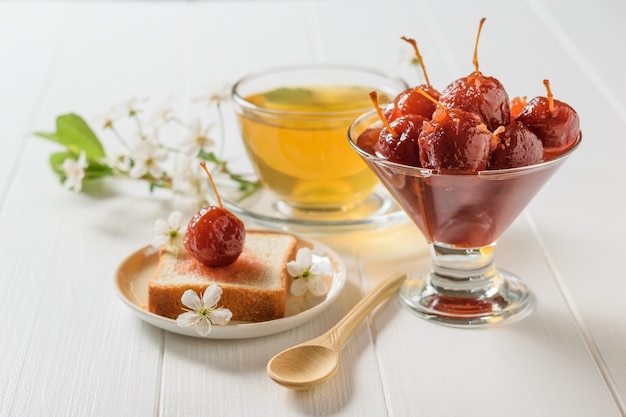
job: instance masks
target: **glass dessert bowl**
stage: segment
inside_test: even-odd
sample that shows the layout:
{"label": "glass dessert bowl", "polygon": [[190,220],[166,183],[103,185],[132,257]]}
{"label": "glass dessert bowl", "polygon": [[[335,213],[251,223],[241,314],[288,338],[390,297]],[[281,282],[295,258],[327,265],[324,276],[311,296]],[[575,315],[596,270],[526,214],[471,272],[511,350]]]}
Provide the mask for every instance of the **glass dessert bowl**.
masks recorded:
{"label": "glass dessert bowl", "polygon": [[363,149],[357,145],[357,138],[370,127],[381,123],[375,111],[359,117],[348,130],[349,142],[365,161],[424,235],[429,244],[432,260],[431,270],[416,276],[410,276],[400,290],[400,298],[403,304],[419,316],[446,325],[461,327],[487,326],[511,322],[527,316],[532,310],[532,296],[525,284],[517,276],[496,268],[493,255],[497,240],[523,210],[545,183],[580,144],[581,140],[563,154],[547,161],[523,167],[480,171],[476,175],[404,165],[381,158],[369,149]]}

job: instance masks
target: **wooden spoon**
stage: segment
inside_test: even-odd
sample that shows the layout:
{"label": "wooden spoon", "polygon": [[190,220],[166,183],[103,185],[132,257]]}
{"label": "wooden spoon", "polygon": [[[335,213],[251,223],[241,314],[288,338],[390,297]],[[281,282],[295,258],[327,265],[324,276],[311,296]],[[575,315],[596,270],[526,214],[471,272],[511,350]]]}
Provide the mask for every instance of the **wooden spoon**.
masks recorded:
{"label": "wooden spoon", "polygon": [[406,278],[406,274],[395,274],[379,284],[363,298],[334,326],[322,335],[311,340],[287,349],[276,355],[270,360],[267,366],[267,372],[270,378],[284,387],[297,390],[309,389],[333,376],[339,367],[339,353],[343,344],[351,333],[373,308],[397,291]]}

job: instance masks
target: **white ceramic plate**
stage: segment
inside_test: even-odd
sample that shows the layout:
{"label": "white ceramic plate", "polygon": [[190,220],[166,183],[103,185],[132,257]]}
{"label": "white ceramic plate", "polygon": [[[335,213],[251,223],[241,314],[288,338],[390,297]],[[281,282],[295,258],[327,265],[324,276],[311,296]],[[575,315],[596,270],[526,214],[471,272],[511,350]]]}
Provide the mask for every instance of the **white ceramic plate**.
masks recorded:
{"label": "white ceramic plate", "polygon": [[[346,268],[340,257],[330,248],[314,240],[296,236],[298,247],[309,247],[315,255],[326,257],[330,260],[333,270],[332,275],[328,277],[329,291],[325,296],[313,297],[308,293],[303,297],[295,297],[288,293],[287,300],[286,313],[284,318],[268,321],[255,323],[251,322],[231,322],[224,326],[215,325],[207,337],[213,339],[238,339],[258,337],[276,333],[296,327],[312,319],[321,313],[330,303],[336,299],[346,282]],[[179,327],[174,320],[147,311],[148,297],[148,281],[158,263],[158,254],[150,245],[134,252],[119,265],[115,278],[116,288],[119,296],[139,318],[155,326],[168,331],[188,336],[201,337],[193,327]]]}

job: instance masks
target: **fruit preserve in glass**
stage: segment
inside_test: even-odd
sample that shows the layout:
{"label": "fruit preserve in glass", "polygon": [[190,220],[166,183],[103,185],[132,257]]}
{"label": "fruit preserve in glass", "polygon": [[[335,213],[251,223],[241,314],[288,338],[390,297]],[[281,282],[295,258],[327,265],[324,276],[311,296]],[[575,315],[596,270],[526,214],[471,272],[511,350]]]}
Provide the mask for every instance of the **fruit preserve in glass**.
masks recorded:
{"label": "fruit preserve in glass", "polygon": [[381,121],[374,111],[358,118],[351,126],[348,133],[350,144],[361,156],[425,236],[430,245],[432,267],[430,271],[408,279],[400,290],[400,298],[407,307],[420,316],[447,325],[465,327],[493,325],[527,316],[532,309],[532,296],[525,284],[516,276],[496,268],[493,255],[497,240],[524,209],[534,196],[581,142],[555,159],[524,167],[464,173],[453,170],[435,170],[395,163],[379,157],[367,146],[357,144],[358,136]]}

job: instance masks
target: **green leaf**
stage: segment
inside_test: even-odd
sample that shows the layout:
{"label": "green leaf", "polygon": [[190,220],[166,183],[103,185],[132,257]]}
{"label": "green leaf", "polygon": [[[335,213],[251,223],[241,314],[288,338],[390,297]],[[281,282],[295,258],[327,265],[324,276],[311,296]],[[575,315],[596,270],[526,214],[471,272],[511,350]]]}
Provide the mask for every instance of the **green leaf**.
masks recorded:
{"label": "green leaf", "polygon": [[197,156],[201,159],[208,162],[218,163],[221,162],[214,153],[215,152],[207,152],[203,150],[200,150]]}
{"label": "green leaf", "polygon": [[101,143],[95,134],[84,120],[79,116],[75,114],[65,114],[56,118],[56,132],[34,132],[36,136],[47,139],[60,144],[66,146],[71,153],[76,156],[84,151],[88,160],[97,160],[105,157],[105,152]]}
{"label": "green leaf", "polygon": [[85,152],[87,159],[91,160],[95,160],[105,157],[105,152],[103,146],[95,134],[84,120],[79,116],[75,114],[66,114],[57,117],[56,124],[57,129],[56,136],[58,142],[67,146],[70,151],[76,155],[80,154],[81,150]]}
{"label": "green leaf", "polygon": [[35,132],[34,135],[50,140],[54,142],[60,143],[59,140],[59,139],[56,133],[39,132]]}
{"label": "green leaf", "polygon": [[107,165],[96,163],[90,162],[88,167],[85,170],[85,179],[101,178],[108,176],[112,176],[114,173],[113,169]]}

